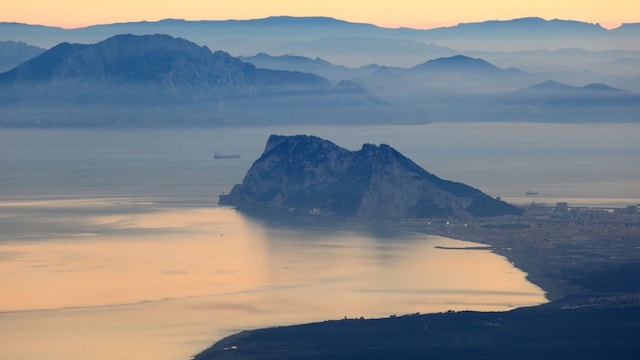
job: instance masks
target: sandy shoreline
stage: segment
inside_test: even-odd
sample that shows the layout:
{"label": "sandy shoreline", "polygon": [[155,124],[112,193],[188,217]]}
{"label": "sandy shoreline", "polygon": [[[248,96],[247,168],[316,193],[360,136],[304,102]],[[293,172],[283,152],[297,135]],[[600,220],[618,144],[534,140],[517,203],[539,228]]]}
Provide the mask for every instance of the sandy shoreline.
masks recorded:
{"label": "sandy shoreline", "polygon": [[[453,220],[432,220],[382,221],[376,222],[348,219],[323,218],[303,216],[296,217],[297,225],[310,226],[338,221],[351,228],[374,232],[383,232],[388,236],[410,232],[442,237],[479,244],[470,248],[445,247],[445,250],[468,250],[489,251],[504,257],[517,268],[527,274],[527,280],[542,289],[549,301],[559,300],[567,296],[585,294],[586,288],[571,283],[576,273],[599,266],[608,266],[636,261],[640,261],[640,251],[635,248],[627,251],[629,245],[638,242],[640,235],[640,214],[630,215],[621,215],[603,211],[593,211],[586,209],[578,209],[565,214],[556,214],[553,207],[533,207],[526,209],[524,216],[501,218],[478,218],[464,222]],[[267,221],[291,227],[291,215],[286,216],[286,222],[278,214],[264,215]],[[263,214],[250,214],[260,219]]]}
{"label": "sandy shoreline", "polygon": [[526,277],[528,281],[537,286],[545,293],[545,297],[550,301],[558,300],[566,296],[578,293],[580,289],[567,283],[566,281],[559,279],[550,277],[547,271],[546,262],[544,258],[525,250],[501,249],[495,249],[490,244],[485,245],[466,247],[451,247],[437,246],[436,248],[447,250],[466,250],[489,251],[493,253],[506,258],[513,266],[527,274]]}
{"label": "sandy shoreline", "polygon": [[640,239],[640,214],[632,213],[585,210],[575,210],[562,214],[556,214],[552,208],[537,208],[529,209],[525,216],[518,218],[477,220],[470,224],[447,226],[427,224],[420,222],[415,222],[410,225],[415,231],[483,244],[491,247],[491,251],[506,258],[517,268],[527,273],[527,279],[542,289],[550,301],[555,301],[571,295],[583,295],[594,290],[595,284],[584,278],[584,274],[601,271],[640,262],[640,248],[636,245]]}
{"label": "sandy shoreline", "polygon": [[545,293],[546,298],[550,301],[554,301],[559,300],[567,296],[580,293],[581,289],[575,286],[568,284],[566,280],[551,277],[548,271],[547,263],[544,258],[538,255],[529,253],[525,250],[495,250],[494,248],[493,252],[506,258],[517,268],[523,271],[527,274],[526,278],[530,282],[541,288]]}
{"label": "sandy shoreline", "polygon": [[526,273],[527,280],[538,287],[545,293],[545,297],[550,301],[554,301],[581,292],[580,288],[569,284],[564,280],[550,276],[545,259],[539,255],[533,254],[525,250],[501,249],[495,249],[489,245],[484,246],[470,247],[462,247],[458,248],[452,247],[436,247],[447,250],[466,250],[489,251],[505,258],[516,268]]}

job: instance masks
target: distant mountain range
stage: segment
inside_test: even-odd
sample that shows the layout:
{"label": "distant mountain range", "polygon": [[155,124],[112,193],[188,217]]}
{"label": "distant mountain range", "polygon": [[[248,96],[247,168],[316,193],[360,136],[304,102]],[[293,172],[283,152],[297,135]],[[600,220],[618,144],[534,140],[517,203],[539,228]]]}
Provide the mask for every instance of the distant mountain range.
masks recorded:
{"label": "distant mountain range", "polygon": [[[571,40],[571,45],[581,46],[575,41],[586,38],[595,39],[600,46],[610,48],[611,44],[606,44],[607,38],[616,37],[624,41],[615,45],[619,48],[626,48],[625,41],[632,41],[640,32],[639,24],[624,24],[619,28],[611,30],[604,29],[600,25],[568,20],[546,20],[534,17],[500,21],[489,21],[474,23],[465,23],[454,26],[424,30],[404,28],[394,29],[381,27],[370,24],[349,22],[327,17],[301,17],[278,16],[260,19],[240,20],[190,21],[174,19],[98,25],[75,29],[65,29],[53,27],[15,23],[0,23],[0,32],[6,40],[22,41],[42,47],[49,47],[61,41],[91,42],[120,33],[165,33],[190,38],[197,41],[208,38],[214,41],[222,36],[216,32],[226,31],[224,38],[273,40],[280,41],[284,39],[289,41],[348,36],[353,37],[394,38],[412,39],[422,41],[457,41],[465,39],[476,41],[487,39],[554,40],[552,47],[561,42]],[[630,43],[634,49],[636,44]],[[200,33],[198,37],[191,36]]]}
{"label": "distant mountain range", "polygon": [[[574,21],[526,18],[503,21],[488,21],[427,30],[384,28],[369,24],[353,23],[325,17],[273,17],[253,20],[191,21],[169,19],[160,21],[107,24],[71,29],[13,23],[0,23],[0,49],[3,54],[2,41],[21,42],[43,48],[50,48],[62,42],[91,44],[119,34],[153,35],[164,34],[184,38],[209,48],[222,50],[236,56],[253,56],[262,52],[272,56],[291,55],[323,59],[332,63],[355,68],[371,64],[407,68],[431,59],[462,54],[470,57],[481,58],[503,68],[515,67],[530,72],[570,72],[585,82],[611,82],[588,72],[616,75],[617,86],[640,91],[640,71],[633,61],[640,61],[640,48],[637,40],[640,36],[640,24],[625,24],[616,29],[608,30],[597,25]],[[636,78],[627,82],[629,76]]]}
{"label": "distant mountain range", "polygon": [[353,23],[326,17],[292,17],[282,16],[254,20],[188,21],[172,19],[150,22],[139,22],[108,24],[71,29],[13,23],[0,23],[0,40],[20,41],[43,48],[49,48],[61,42],[84,43],[94,43],[115,35],[128,33],[141,35],[164,34],[182,38],[236,55],[253,55],[262,52],[274,55],[296,54],[314,58],[320,57],[333,62],[350,66],[359,66],[371,63],[393,66],[410,66],[431,58],[444,57],[467,51],[484,51],[499,52],[532,51],[543,49],[581,48],[593,51],[618,49],[639,50],[637,40],[640,36],[640,26],[636,24],[626,24],[614,30],[607,30],[598,25],[572,21],[531,18],[463,24],[451,27],[423,30],[403,28],[397,29],[385,28],[369,24]]}
{"label": "distant mountain range", "polygon": [[264,53],[260,53],[253,56],[240,56],[239,59],[253,64],[260,68],[294,71],[307,72],[317,74],[327,78],[332,81],[338,81],[346,79],[353,79],[369,75],[382,67],[374,64],[352,68],[342,65],[335,65],[323,59],[319,58],[312,59],[304,56],[288,55],[274,56]]}
{"label": "distant mountain range", "polygon": [[345,81],[333,85],[325,78],[314,74],[291,71],[260,69],[220,51],[215,52],[185,40],[164,35],[119,35],[92,45],[62,43],[5,73],[0,74],[0,124],[21,126],[41,124],[49,126],[76,125],[103,125],[124,124],[133,126],[189,124],[193,125],[256,124],[301,122],[330,123],[349,121],[387,122],[400,121],[424,121],[420,116],[393,106],[369,94],[359,85]]}
{"label": "distant mountain range", "polygon": [[[213,124],[218,125],[296,123],[409,123],[431,121],[558,121],[567,122],[638,121],[640,84],[639,24],[626,24],[614,30],[579,22],[530,18],[467,24],[431,30],[390,29],[320,17],[274,17],[263,19],[236,21],[192,21],[174,20],[100,25],[73,30],[0,22],[0,60],[7,71],[0,74],[0,124],[23,126],[30,124],[64,125],[119,124],[160,124]],[[28,44],[42,45],[61,40],[48,51]],[[552,82],[568,84],[566,88],[545,89]]]}
{"label": "distant mountain range", "polygon": [[493,105],[500,105],[500,111],[494,111],[496,118],[511,118],[516,117],[525,121],[545,121],[549,119],[568,120],[583,122],[626,121],[636,122],[640,113],[640,93],[614,88],[605,84],[594,83],[583,86],[573,86],[560,82],[549,80],[503,96],[499,99],[493,99]]}
{"label": "distant mountain range", "polygon": [[457,55],[451,57],[434,59],[410,68],[381,67],[368,75],[353,79],[378,96],[393,102],[419,107],[435,121],[480,121],[484,120],[503,121],[582,122],[636,122],[640,113],[640,93],[616,88],[602,83],[591,83],[584,86],[572,86],[550,78],[568,78],[576,81],[569,74],[529,73],[513,68],[506,69],[500,68],[482,59]]}
{"label": "distant mountain range", "polygon": [[272,56],[265,54],[242,58],[257,65],[245,62],[222,51],[212,51],[183,39],[162,35],[119,35],[92,45],[62,43],[0,75],[0,124],[6,126],[117,126],[242,125],[302,123],[307,124],[410,123],[432,121],[472,121],[485,120],[504,121],[619,122],[638,121],[640,93],[620,90],[602,83],[578,87],[547,79],[548,73],[531,74],[513,68],[503,69],[483,59],[459,55],[429,60],[410,68],[401,68],[372,65],[356,68],[335,65],[323,60],[294,56]]}
{"label": "distant mountain range", "polygon": [[[435,87],[441,81],[440,91],[443,87],[456,88],[458,92],[473,88],[473,92],[480,92],[485,89],[495,92],[497,85],[505,91],[515,91],[549,79],[560,81],[591,83],[600,82],[605,79],[618,83],[620,87],[640,88],[640,82],[633,82],[633,76],[618,77],[579,72],[526,72],[514,67],[502,68],[484,59],[460,54],[428,60],[408,68],[384,66],[374,64],[357,67],[349,67],[337,65],[320,58],[311,59],[307,57],[291,55],[272,56],[263,52],[254,56],[244,56],[240,58],[261,68],[308,72],[321,75],[333,81],[348,79],[367,85],[375,83],[383,87],[393,87],[397,81],[403,88],[409,83],[421,83],[423,87]],[[611,63],[604,63],[623,72],[625,66],[631,68],[640,63],[640,59],[625,58]],[[588,57],[594,54],[581,50],[575,49],[555,52],[531,52],[535,53],[552,54],[548,56],[564,56],[557,53],[578,57]],[[460,80],[458,86],[453,86],[452,80]],[[618,56],[624,56],[627,52],[621,52]],[[473,81],[481,82],[474,87]]]}
{"label": "distant mountain range", "polygon": [[6,71],[46,51],[47,50],[21,42],[9,41],[0,41],[0,72]]}

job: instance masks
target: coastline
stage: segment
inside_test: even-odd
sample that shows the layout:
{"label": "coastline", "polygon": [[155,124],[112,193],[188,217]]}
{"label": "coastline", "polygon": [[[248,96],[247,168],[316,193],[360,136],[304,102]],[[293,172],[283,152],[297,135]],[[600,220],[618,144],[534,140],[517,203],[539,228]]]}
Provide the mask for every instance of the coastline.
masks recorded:
{"label": "coastline", "polygon": [[567,280],[554,277],[548,273],[547,263],[543,257],[520,250],[504,249],[491,249],[494,253],[504,257],[513,264],[513,266],[526,273],[526,279],[533,284],[539,287],[545,293],[545,297],[551,302],[557,301],[571,295],[576,295],[585,291],[576,286],[569,284]]}
{"label": "coastline", "polygon": [[545,259],[541,257],[526,251],[510,249],[497,249],[488,244],[483,246],[457,247],[436,246],[436,248],[446,250],[466,250],[489,251],[505,258],[516,268],[526,273],[526,280],[533,284],[539,288],[545,293],[545,297],[551,302],[558,300],[570,295],[580,293],[580,289],[569,284],[564,280],[550,277],[546,270],[545,263]]}
{"label": "coastline", "polygon": [[415,314],[375,319],[346,319],[245,331],[227,337],[192,358],[196,360],[243,359],[249,360],[328,359],[415,359],[419,358],[438,359],[534,359],[563,360],[569,358],[594,358],[637,359],[640,354],[640,345],[635,336],[640,328],[640,297],[613,306],[600,304],[567,308],[543,306],[523,308],[506,312],[454,312],[427,314]]}
{"label": "coastline", "polygon": [[[475,339],[504,326],[511,332],[498,331],[495,337],[480,347],[489,358],[504,357],[505,351],[518,353],[518,348],[504,339],[505,334],[518,337],[524,347],[544,350],[544,358],[564,359],[570,354],[593,355],[593,351],[604,351],[617,358],[638,358],[640,347],[635,338],[627,340],[630,328],[636,327],[640,332],[640,281],[610,281],[614,279],[633,279],[640,276],[640,248],[636,245],[640,239],[640,214],[620,214],[605,212],[577,211],[556,216],[551,208],[541,209],[546,216],[539,216],[541,210],[537,207],[534,212],[518,218],[484,219],[458,226],[451,222],[412,221],[386,223],[398,231],[413,231],[428,235],[437,235],[486,245],[471,248],[491,251],[504,258],[526,274],[526,278],[545,293],[548,303],[501,312],[452,312],[421,315],[417,314],[381,319],[348,319],[239,332],[218,342],[193,358],[197,360],[222,359],[290,359],[311,356],[339,359],[352,357],[374,346],[396,358],[415,358],[418,350],[422,356],[447,359],[462,346],[467,351],[462,358],[486,358],[465,340],[457,345],[451,338],[465,336]],[[406,319],[419,321],[422,327],[439,319],[448,330],[445,341],[425,345],[426,337],[420,337],[413,342],[407,339],[414,331],[415,326],[405,324]],[[579,341],[572,335],[576,328],[593,333],[598,342]],[[327,341],[344,342],[344,348],[326,349]],[[565,339],[554,345],[542,345],[548,338]],[[631,325],[608,321],[613,317],[629,321]],[[469,323],[485,325],[475,329],[468,329]],[[401,329],[391,335],[384,327]],[[626,348],[624,353],[620,353],[621,344]],[[602,339],[603,332],[612,336]],[[464,317],[463,325],[457,322]]]}
{"label": "coastline", "polygon": [[528,281],[542,290],[549,302],[557,301],[570,295],[575,295],[583,292],[579,287],[571,285],[565,280],[554,277],[548,273],[547,263],[543,257],[523,250],[505,249],[497,249],[489,245],[484,246],[462,247],[450,247],[436,246],[436,248],[447,250],[466,250],[489,251],[506,259],[516,268],[524,272]]}
{"label": "coastline", "polygon": [[[526,273],[527,280],[541,289],[549,301],[556,301],[568,296],[585,294],[590,292],[588,283],[576,284],[576,274],[622,264],[640,261],[640,249],[635,245],[640,239],[640,213],[629,214],[584,208],[577,208],[560,214],[552,207],[526,205],[524,215],[493,218],[476,218],[465,221],[450,219],[427,220],[421,219],[375,221],[359,219],[347,219],[278,211],[267,213],[256,211],[236,210],[255,219],[290,227],[292,216],[298,225],[309,226],[338,222],[354,228],[377,232],[395,233],[412,232],[428,235],[433,235],[480,244],[471,250],[490,251],[506,258],[513,266]],[[450,250],[470,249],[454,247]]]}

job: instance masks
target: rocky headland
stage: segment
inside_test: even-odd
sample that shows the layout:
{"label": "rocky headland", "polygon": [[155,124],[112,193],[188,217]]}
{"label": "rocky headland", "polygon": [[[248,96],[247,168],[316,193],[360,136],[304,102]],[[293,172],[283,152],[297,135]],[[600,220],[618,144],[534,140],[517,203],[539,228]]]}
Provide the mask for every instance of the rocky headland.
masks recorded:
{"label": "rocky headland", "polygon": [[289,136],[271,135],[268,140],[264,152],[252,165],[241,184],[235,185],[230,193],[220,196],[220,204],[232,205],[241,210],[252,212],[268,210],[347,218],[372,219],[443,218],[460,218],[487,217],[522,214],[521,209],[486,194],[468,185],[439,178],[425,170],[390,146],[366,144],[358,151],[350,151],[318,137],[305,135]]}
{"label": "rocky headland", "polygon": [[[266,209],[287,208],[289,213],[303,214],[311,206],[337,213],[338,208],[327,207],[320,199],[305,197],[305,189],[325,189],[326,204],[332,204],[339,195],[328,190],[346,179],[359,179],[362,189],[349,199],[359,204],[342,213],[350,216],[347,221],[357,227],[372,225],[434,234],[486,244],[495,252],[504,256],[529,274],[529,279],[543,288],[551,301],[544,305],[501,312],[455,312],[393,316],[383,319],[354,319],[330,320],[319,323],[246,331],[227,337],[196,356],[196,360],[229,359],[409,359],[422,358],[445,359],[534,359],[601,358],[636,359],[640,354],[640,347],[636,336],[640,328],[640,240],[640,214],[634,206],[614,211],[605,209],[549,207],[534,205],[517,208],[501,202],[487,209],[503,208],[505,212],[479,211],[469,205],[477,198],[495,200],[475,189],[440,179],[420,168],[388,146],[365,145],[361,151],[350,152],[319,138],[271,136],[263,155],[255,162],[242,183],[221,199],[221,203],[234,204],[241,209]],[[398,196],[407,206],[390,206],[389,210],[373,211],[383,207],[384,202],[374,202],[373,208],[362,210],[362,199],[368,196],[388,201],[388,196]],[[334,221],[335,217],[309,216],[314,211],[301,217],[310,221]],[[416,205],[426,202],[433,206],[430,212],[415,212]],[[322,158],[321,154],[332,154],[330,160]],[[379,191],[379,195],[365,195],[370,191]],[[460,189],[445,195],[445,189]],[[402,197],[408,192],[414,197]]]}

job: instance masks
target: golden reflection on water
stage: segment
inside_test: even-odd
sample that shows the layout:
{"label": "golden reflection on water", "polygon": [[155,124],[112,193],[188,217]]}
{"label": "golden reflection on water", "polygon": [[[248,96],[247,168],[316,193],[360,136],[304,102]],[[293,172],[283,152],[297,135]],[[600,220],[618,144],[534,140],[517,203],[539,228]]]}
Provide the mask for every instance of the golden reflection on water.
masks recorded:
{"label": "golden reflection on water", "polygon": [[[120,230],[108,235],[69,239],[53,239],[37,242],[20,242],[0,245],[0,250],[12,261],[3,261],[0,267],[3,295],[0,299],[0,310],[5,311],[95,306],[132,303],[190,296],[198,296],[250,289],[263,283],[262,265],[264,258],[260,243],[236,213],[217,209],[198,209],[186,211],[119,216],[104,216],[88,219],[93,224],[113,226]],[[156,231],[128,234],[131,229]]]}
{"label": "golden reflection on water", "polygon": [[90,231],[43,241],[0,241],[0,354],[6,359],[85,359],[89,356],[107,359],[126,359],[143,358],[185,360],[219,338],[241,329],[350,317],[381,317],[397,314],[454,310],[501,310],[544,302],[544,294],[503,258],[487,251],[438,249],[434,246],[466,246],[474,244],[443,238],[416,234],[397,238],[383,238],[360,232],[336,229],[301,230],[265,227],[227,208],[177,209],[127,214],[88,214],[80,216]]}

